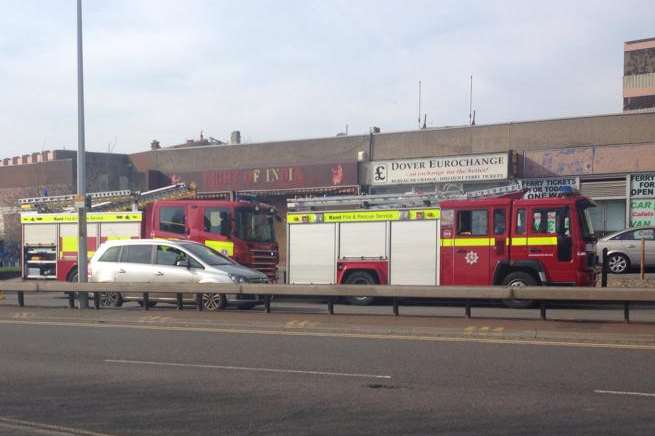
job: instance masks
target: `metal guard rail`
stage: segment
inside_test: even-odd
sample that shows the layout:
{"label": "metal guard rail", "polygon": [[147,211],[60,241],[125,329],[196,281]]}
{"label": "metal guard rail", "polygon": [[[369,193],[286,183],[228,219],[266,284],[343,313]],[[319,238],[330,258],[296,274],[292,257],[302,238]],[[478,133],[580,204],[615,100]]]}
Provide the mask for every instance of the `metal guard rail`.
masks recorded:
{"label": "metal guard rail", "polygon": [[266,312],[270,312],[271,296],[295,295],[327,297],[329,314],[334,314],[334,303],[338,297],[361,296],[393,299],[393,313],[399,316],[399,299],[408,298],[450,299],[463,301],[465,305],[465,316],[470,319],[472,302],[479,300],[538,300],[541,318],[545,320],[548,303],[566,301],[604,303],[622,303],[624,307],[624,321],[630,322],[630,303],[655,303],[655,289],[645,288],[548,287],[500,287],[437,286],[379,285],[316,285],[205,283],[75,283],[52,281],[8,281],[0,283],[0,291],[18,294],[18,306],[24,306],[25,293],[67,293],[69,297],[69,306],[74,307],[74,292],[93,292],[95,308],[100,308],[99,294],[104,292],[143,293],[144,311],[149,309],[149,293],[162,293],[175,294],[179,311],[183,309],[183,294],[195,294],[198,310],[202,310],[201,296],[205,293],[240,294],[256,294],[263,298]]}

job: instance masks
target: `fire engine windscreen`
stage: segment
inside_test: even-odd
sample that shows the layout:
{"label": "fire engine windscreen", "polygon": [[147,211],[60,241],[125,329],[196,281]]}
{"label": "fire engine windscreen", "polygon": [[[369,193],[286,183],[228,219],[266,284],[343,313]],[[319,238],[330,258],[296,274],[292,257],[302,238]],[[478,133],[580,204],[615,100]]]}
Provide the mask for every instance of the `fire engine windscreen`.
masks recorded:
{"label": "fire engine windscreen", "polygon": [[274,216],[264,212],[249,208],[238,208],[236,211],[236,234],[239,239],[252,242],[275,242],[273,223]]}
{"label": "fire engine windscreen", "polygon": [[584,200],[582,201],[578,201],[576,205],[578,214],[578,218],[581,224],[581,231],[583,239],[588,241],[594,239],[594,233],[590,213],[590,208],[595,206],[594,204],[588,201]]}

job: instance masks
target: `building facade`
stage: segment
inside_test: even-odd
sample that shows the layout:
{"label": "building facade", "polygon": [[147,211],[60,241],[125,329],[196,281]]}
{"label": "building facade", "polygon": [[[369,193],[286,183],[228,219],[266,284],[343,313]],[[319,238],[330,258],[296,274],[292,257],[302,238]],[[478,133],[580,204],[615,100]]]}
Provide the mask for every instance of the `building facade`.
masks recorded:
{"label": "building facade", "polygon": [[624,66],[623,89],[623,110],[627,112],[630,111],[651,111],[655,110],[655,38],[650,38],[641,40],[629,41],[624,44]]}

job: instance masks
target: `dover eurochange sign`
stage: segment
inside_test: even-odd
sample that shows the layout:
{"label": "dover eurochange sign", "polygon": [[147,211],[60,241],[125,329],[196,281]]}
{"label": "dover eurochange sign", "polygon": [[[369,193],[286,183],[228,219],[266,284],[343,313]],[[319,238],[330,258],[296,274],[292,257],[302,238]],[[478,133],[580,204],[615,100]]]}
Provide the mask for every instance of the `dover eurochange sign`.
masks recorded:
{"label": "dover eurochange sign", "polygon": [[527,179],[520,180],[521,185],[525,190],[524,198],[531,199],[535,199],[556,197],[565,193],[569,193],[575,190],[579,190],[579,177],[567,177],[569,178]]}
{"label": "dover eurochange sign", "polygon": [[509,153],[496,153],[491,154],[448,157],[443,157],[412,159],[405,159],[382,161],[375,161],[371,163],[370,185],[376,185],[433,183],[463,181],[477,181],[500,180],[508,178],[508,171]]}
{"label": "dover eurochange sign", "polygon": [[630,194],[631,198],[655,198],[655,174],[639,174],[631,176],[631,185]]}

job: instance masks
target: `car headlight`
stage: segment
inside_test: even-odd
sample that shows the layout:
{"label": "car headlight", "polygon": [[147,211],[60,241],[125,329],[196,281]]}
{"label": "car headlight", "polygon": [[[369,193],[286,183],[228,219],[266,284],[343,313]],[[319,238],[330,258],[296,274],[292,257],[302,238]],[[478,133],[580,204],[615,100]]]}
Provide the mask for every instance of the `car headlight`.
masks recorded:
{"label": "car headlight", "polygon": [[235,283],[242,283],[246,282],[245,278],[242,276],[235,275],[231,274],[229,274],[229,278]]}

